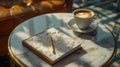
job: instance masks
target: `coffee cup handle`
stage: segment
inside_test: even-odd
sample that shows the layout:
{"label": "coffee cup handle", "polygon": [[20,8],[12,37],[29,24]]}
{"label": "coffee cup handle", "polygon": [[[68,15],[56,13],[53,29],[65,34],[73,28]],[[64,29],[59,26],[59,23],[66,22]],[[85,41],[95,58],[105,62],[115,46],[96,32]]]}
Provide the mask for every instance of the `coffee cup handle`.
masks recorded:
{"label": "coffee cup handle", "polygon": [[92,19],[91,22],[95,21],[98,17],[98,14],[95,14]]}
{"label": "coffee cup handle", "polygon": [[97,14],[95,14],[93,18],[94,20],[98,18],[99,15]]}

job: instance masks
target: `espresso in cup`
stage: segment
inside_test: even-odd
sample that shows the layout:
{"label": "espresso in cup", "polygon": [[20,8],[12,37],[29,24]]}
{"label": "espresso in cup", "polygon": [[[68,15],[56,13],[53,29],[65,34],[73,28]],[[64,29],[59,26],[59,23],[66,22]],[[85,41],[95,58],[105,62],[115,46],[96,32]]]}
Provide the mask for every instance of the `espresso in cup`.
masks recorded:
{"label": "espresso in cup", "polygon": [[80,18],[91,18],[93,15],[90,11],[83,10],[75,12],[75,16],[79,17]]}

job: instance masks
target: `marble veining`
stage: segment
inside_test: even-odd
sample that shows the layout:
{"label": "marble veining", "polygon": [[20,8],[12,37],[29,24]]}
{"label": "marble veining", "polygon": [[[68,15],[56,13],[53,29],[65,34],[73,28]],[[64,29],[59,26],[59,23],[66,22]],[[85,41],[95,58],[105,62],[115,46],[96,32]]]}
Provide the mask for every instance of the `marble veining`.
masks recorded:
{"label": "marble veining", "polygon": [[[16,57],[18,59],[29,67],[37,67],[35,66],[44,67],[51,67],[51,66],[35,55],[30,51],[24,47],[23,48],[21,41],[31,36],[39,33],[43,31],[48,29],[49,28],[58,28],[59,30],[63,30],[60,28],[63,28],[70,29],[68,25],[67,25],[69,21],[72,17],[73,15],[70,13],[54,13],[52,14],[48,14],[42,15],[35,17],[32,18],[25,21],[13,30],[12,34],[10,36],[10,42],[9,40],[10,46],[12,51]],[[99,24],[98,27],[96,36],[95,36],[96,38],[92,37],[94,38],[87,40],[82,38],[83,42],[81,46],[83,47],[83,50],[79,51],[79,52],[74,54],[62,61],[55,65],[55,66],[60,67],[71,67],[69,66],[76,67],[94,67],[99,67],[105,63],[105,62],[109,60],[109,59],[113,53],[115,45],[115,43],[114,39],[112,35],[104,26],[105,25]],[[66,34],[71,35],[68,33],[70,32],[66,30],[62,31]]]}

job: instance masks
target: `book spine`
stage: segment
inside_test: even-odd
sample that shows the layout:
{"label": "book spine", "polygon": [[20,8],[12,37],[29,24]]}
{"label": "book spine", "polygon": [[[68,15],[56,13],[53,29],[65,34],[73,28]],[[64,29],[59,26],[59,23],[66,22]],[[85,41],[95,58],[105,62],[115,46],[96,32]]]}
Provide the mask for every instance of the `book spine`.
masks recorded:
{"label": "book spine", "polygon": [[24,39],[22,42],[22,45],[29,49],[29,50],[39,57],[47,62],[48,64],[53,65],[53,61],[51,59],[44,55],[39,51],[33,47],[31,46],[27,43],[26,42]]}

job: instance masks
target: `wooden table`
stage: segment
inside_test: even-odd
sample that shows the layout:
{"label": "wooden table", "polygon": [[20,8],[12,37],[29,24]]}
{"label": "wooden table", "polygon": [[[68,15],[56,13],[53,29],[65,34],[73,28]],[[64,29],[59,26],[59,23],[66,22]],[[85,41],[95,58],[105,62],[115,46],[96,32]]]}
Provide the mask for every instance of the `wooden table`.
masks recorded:
{"label": "wooden table", "polygon": [[[70,13],[54,13],[50,14],[47,14],[34,17],[25,21],[16,27],[11,34],[9,38],[9,47],[8,45],[10,55],[11,57],[11,65],[15,66],[14,65],[16,64],[21,66],[34,67],[51,67],[50,65],[45,62],[40,58],[34,54],[22,45],[22,40],[23,40],[31,36],[39,33],[52,27],[55,28],[59,29],[68,34],[72,33],[74,34],[69,25],[68,24],[73,17],[74,16]],[[85,36],[81,34],[78,35],[83,37],[77,37],[80,39],[84,41],[81,46],[82,46],[83,50],[74,54],[69,57],[65,59],[67,61],[63,61],[54,66],[59,67],[97,67],[109,65],[110,61],[111,62],[115,55],[116,51],[116,46],[114,38],[110,31],[105,27],[101,24],[98,24],[98,28],[96,30],[97,34],[92,37],[88,39],[87,38],[83,38]],[[64,28],[64,30],[61,29]],[[100,21],[95,21],[98,22]]]}

